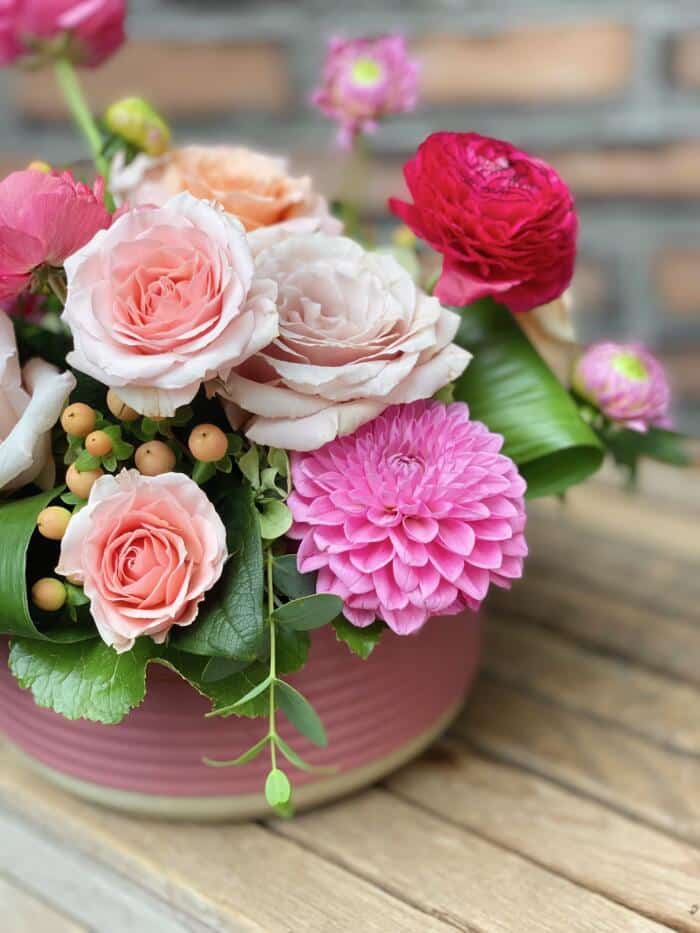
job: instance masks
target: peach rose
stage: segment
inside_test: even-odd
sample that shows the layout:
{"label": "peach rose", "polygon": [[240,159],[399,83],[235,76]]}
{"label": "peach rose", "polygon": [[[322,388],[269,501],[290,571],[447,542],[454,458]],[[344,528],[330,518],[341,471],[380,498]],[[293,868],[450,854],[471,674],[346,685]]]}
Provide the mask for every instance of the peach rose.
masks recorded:
{"label": "peach rose", "polygon": [[10,492],[32,482],[48,489],[54,484],[55,469],[51,455],[51,432],[76,384],[74,376],[69,372],[60,373],[54,366],[39,358],[30,359],[21,370],[12,323],[6,314],[0,311],[0,490]]}
{"label": "peach rose", "polygon": [[91,613],[102,639],[119,653],[131,650],[137,637],[149,636],[157,643],[163,643],[173,626],[188,626],[196,619],[200,602],[220,577],[227,557],[226,536],[223,523],[207,496],[193,480],[181,473],[167,473],[152,477],[141,475],[137,470],[123,470],[119,475],[104,475],[93,485],[87,505],[72,517],[62,543],[57,572],[82,584],[91,602]]}
{"label": "peach rose", "polygon": [[275,338],[277,332],[276,287],[272,281],[253,280],[254,261],[241,223],[220,209],[185,193],[173,197],[161,208],[139,208],[125,213],[107,230],[102,231],[66,262],[68,295],[63,317],[73,334],[75,349],[68,357],[68,364],[116,390],[124,402],[147,416],[172,416],[177,408],[191,401],[203,381],[224,374]]}
{"label": "peach rose", "polygon": [[296,451],[314,450],[340,435],[349,434],[392,404],[426,398],[463,373],[471,354],[451,343],[459,325],[459,316],[419,290],[409,275],[391,255],[368,252],[351,239],[315,234],[290,237],[256,255],[256,273],[278,285],[279,336],[272,344],[233,370],[215,389],[228,401],[227,413],[234,426],[245,424],[246,435],[255,442]]}
{"label": "peach rose", "polygon": [[163,204],[172,194],[187,191],[197,197],[218,202],[228,212],[238,217],[248,231],[284,224],[291,232],[308,232],[316,228],[333,235],[341,231],[342,224],[330,215],[326,200],[314,191],[309,177],[291,177],[286,160],[241,147],[193,145],[171,151],[159,160],[140,156],[126,167],[118,163],[112,168],[111,189],[132,204]]}

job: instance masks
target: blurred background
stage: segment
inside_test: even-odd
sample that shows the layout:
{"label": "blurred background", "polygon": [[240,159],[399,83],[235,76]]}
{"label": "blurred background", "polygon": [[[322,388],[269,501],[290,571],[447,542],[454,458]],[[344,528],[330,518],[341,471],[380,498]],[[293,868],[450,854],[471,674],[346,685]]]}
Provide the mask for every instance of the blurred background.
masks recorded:
{"label": "blurred background", "polygon": [[[326,38],[335,32],[350,36],[400,30],[407,34],[423,67],[421,103],[416,113],[385,123],[371,142],[374,164],[363,212],[377,224],[387,223],[385,197],[402,192],[401,164],[429,132],[440,129],[473,130],[507,139],[553,163],[575,192],[582,221],[580,257],[574,292],[579,329],[586,340],[603,334],[640,339],[658,350],[674,381],[679,428],[700,433],[700,6],[696,0],[382,0],[285,0],[131,0],[130,43],[100,71],[85,74],[89,96],[98,112],[114,98],[133,91],[148,97],[172,122],[177,142],[203,141],[242,142],[291,156],[298,172],[315,176],[317,186],[331,197],[339,190],[343,162],[332,148],[334,128],[307,103],[322,62]],[[3,174],[36,158],[65,162],[84,154],[47,73],[17,74],[0,72],[0,169]]]}

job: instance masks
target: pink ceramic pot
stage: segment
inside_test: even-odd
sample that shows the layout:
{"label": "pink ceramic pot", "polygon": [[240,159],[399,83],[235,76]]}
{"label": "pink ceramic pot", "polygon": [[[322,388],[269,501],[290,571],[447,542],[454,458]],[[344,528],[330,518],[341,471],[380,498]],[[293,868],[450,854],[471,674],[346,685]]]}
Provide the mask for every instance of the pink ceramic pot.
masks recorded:
{"label": "pink ceramic pot", "polygon": [[[173,819],[251,818],[268,813],[261,791],[269,764],[265,755],[242,767],[219,769],[205,765],[201,758],[233,759],[260,738],[266,727],[265,722],[234,718],[204,718],[210,705],[173,672],[154,664],[149,668],[147,699],[118,726],[106,726],[86,721],[70,721],[35,705],[30,692],[19,689],[3,658],[0,662],[0,729],[31,765],[53,781],[86,798],[125,811]],[[372,783],[417,755],[444,730],[459,709],[475,673],[480,651],[480,627],[476,616],[433,620],[418,636],[399,638],[387,634],[368,661],[353,657],[328,627],[314,633],[309,663],[302,672],[289,678],[313,703],[327,728],[329,747],[320,750],[299,736],[280,716],[280,733],[312,764],[335,766],[333,775],[292,771],[297,808],[311,807]]]}

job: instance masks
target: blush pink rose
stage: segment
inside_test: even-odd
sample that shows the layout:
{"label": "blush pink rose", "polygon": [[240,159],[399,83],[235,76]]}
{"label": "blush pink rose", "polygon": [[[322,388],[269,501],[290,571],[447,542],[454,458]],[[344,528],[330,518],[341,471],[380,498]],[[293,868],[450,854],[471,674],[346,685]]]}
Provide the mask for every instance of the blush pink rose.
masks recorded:
{"label": "blush pink rose", "polygon": [[459,326],[459,316],[419,290],[407,271],[390,255],[366,251],[352,239],[315,234],[289,237],[256,255],[257,275],[272,279],[278,286],[279,335],[275,341],[230,373],[217,390],[228,402],[227,413],[234,426],[245,425],[245,434],[257,443],[299,451],[315,450],[335,437],[349,434],[393,404],[427,398],[463,373],[471,354],[451,342]]}
{"label": "blush pink rose", "polygon": [[68,295],[63,318],[73,333],[75,349],[68,357],[68,364],[116,390],[124,402],[145,415],[168,417],[194,397],[203,381],[226,373],[277,337],[276,283],[254,276],[254,261],[241,223],[220,209],[183,192],[159,208],[140,208],[127,212],[66,262]]}
{"label": "blush pink rose", "polygon": [[55,267],[61,267],[65,260],[88,242],[98,230],[109,227],[113,219],[104,203],[104,182],[100,178],[93,188],[75,180],[69,172],[48,174],[40,171],[25,170],[10,174],[0,182],[0,301],[4,303],[15,298],[29,286],[35,269],[44,264]]}
{"label": "blush pink rose", "polygon": [[181,473],[167,473],[152,477],[141,475],[137,470],[124,470],[118,475],[104,475],[93,485],[87,505],[72,517],[62,543],[57,572],[84,586],[85,595],[91,600],[91,613],[102,639],[119,653],[131,650],[137,637],[149,636],[157,643],[163,643],[172,627],[190,626],[197,617],[199,604],[221,576],[227,556],[225,528],[218,514],[205,494],[193,480]]}
{"label": "blush pink rose", "polygon": [[125,39],[126,0],[0,0],[0,65],[10,64],[19,59],[33,64],[45,58],[66,57],[76,64],[93,67],[99,65],[119,49]]}

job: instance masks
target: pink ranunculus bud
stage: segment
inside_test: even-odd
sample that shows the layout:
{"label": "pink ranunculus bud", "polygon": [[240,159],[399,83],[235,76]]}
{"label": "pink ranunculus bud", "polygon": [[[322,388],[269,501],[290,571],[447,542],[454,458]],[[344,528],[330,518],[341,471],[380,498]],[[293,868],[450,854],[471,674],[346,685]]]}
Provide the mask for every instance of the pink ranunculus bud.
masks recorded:
{"label": "pink ranunculus bud", "polygon": [[104,182],[100,178],[92,188],[76,180],[69,172],[47,174],[42,171],[26,170],[10,174],[0,184],[0,302],[12,301],[30,284],[35,269],[45,264],[54,267],[61,267],[66,259],[91,240],[95,233],[110,226],[112,218],[104,203]]}
{"label": "pink ranunculus bud", "polygon": [[390,198],[389,207],[412,231],[445,258],[442,273],[434,292],[443,303],[462,306],[490,295],[514,312],[525,312],[557,299],[569,286],[574,269],[578,223],[570,190],[551,166],[507,143],[471,133],[438,132],[429,136],[403,170],[413,203]]}
{"label": "pink ranunculus bud", "polygon": [[125,39],[126,0],[0,0],[0,66],[25,61],[32,64],[61,57],[67,58],[77,65],[92,67],[99,65],[119,49]]}
{"label": "pink ranunculus bud", "polygon": [[323,70],[321,83],[312,96],[312,102],[327,116],[339,123],[338,141],[341,148],[349,148],[356,136],[364,132],[372,132],[381,118],[388,115],[409,112],[415,108],[418,95],[418,64],[409,55],[404,37],[395,34],[377,37],[346,40],[338,37],[330,40]]}
{"label": "pink ranunculus bud", "polygon": [[643,345],[599,342],[591,345],[581,357],[575,367],[572,381],[575,389],[581,396],[595,405],[611,420],[629,429],[644,433],[651,427],[669,427],[670,388],[662,365]]}
{"label": "pink ranunculus bud", "polygon": [[317,572],[317,591],[335,594],[345,602],[344,615],[359,628],[381,618],[396,634],[407,635],[420,629],[430,617],[457,614],[466,608],[477,612],[491,585],[506,587],[521,575],[527,548],[524,536],[526,517],[523,495],[527,487],[514,462],[500,452],[504,439],[470,418],[467,404],[422,401],[392,407],[351,435],[338,438],[313,453],[292,455],[293,492],[287,501],[295,522],[288,535],[301,541],[296,559],[300,572]]}

